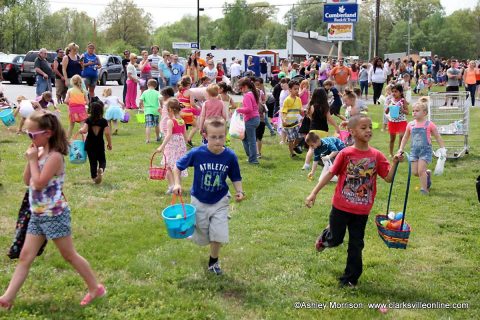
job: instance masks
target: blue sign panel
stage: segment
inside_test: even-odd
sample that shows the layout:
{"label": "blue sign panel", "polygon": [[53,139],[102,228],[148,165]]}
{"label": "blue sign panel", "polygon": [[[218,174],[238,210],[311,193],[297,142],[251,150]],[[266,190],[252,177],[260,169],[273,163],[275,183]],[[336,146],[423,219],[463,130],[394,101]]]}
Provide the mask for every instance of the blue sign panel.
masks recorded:
{"label": "blue sign panel", "polygon": [[326,22],[334,23],[347,22],[351,23],[358,22],[358,4],[324,4],[324,14],[323,21]]}

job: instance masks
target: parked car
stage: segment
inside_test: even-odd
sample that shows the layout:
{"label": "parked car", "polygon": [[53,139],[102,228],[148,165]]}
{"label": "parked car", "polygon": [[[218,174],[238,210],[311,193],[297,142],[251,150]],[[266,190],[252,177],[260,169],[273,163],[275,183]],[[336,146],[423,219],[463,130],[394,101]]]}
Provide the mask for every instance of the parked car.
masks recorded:
{"label": "parked car", "polygon": [[122,60],[120,56],[107,54],[108,55],[99,54],[101,55],[97,55],[99,59],[102,66],[98,71],[98,80],[100,85],[106,85],[106,81],[117,81],[119,85],[123,85],[125,80],[125,76],[121,62]]}
{"label": "parked car", "polygon": [[[39,51],[29,51],[25,56],[21,70],[21,76],[23,81],[26,81],[29,86],[33,86],[36,80],[35,77],[36,75],[34,66],[34,62],[38,55]],[[47,51],[47,61],[50,63],[53,70],[53,63],[57,55],[56,52]],[[55,79],[52,79],[53,84]]]}
{"label": "parked car", "polygon": [[7,55],[0,55],[0,63],[3,77],[5,81],[9,81],[13,84],[22,84],[21,68],[25,55],[21,54],[9,54]]}

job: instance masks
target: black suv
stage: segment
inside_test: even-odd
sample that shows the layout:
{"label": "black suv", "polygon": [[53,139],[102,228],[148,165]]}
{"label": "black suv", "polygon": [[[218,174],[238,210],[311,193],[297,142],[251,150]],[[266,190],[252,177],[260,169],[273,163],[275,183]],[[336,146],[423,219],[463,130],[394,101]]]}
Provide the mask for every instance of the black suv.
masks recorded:
{"label": "black suv", "polygon": [[25,55],[21,54],[10,54],[6,55],[0,55],[0,64],[2,72],[3,77],[5,81],[9,81],[13,84],[21,84],[22,82],[21,72],[21,68]]}
{"label": "black suv", "polygon": [[[38,56],[39,51],[29,51],[26,55],[23,62],[21,76],[23,81],[26,81],[29,86],[33,86],[34,85],[36,80],[35,79],[36,74],[34,66],[34,62],[35,60]],[[57,55],[56,52],[52,52],[48,51],[47,54],[47,61],[50,62],[53,71],[53,63]],[[54,79],[51,80],[54,82]]]}

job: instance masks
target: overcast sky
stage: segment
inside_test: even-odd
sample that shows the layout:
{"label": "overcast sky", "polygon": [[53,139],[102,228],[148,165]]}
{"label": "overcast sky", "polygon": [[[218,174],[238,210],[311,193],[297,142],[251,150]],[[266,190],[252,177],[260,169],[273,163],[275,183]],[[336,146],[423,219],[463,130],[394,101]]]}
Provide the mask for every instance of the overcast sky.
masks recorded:
{"label": "overcast sky", "polygon": [[[196,15],[197,0],[133,0],[137,5],[146,11],[150,12],[154,18],[155,27],[180,20],[184,14]],[[100,1],[96,0],[49,0],[51,11],[57,11],[65,7],[75,8],[80,11],[85,11],[90,16],[96,18],[103,12],[109,0]],[[220,18],[223,16],[221,8],[224,2],[233,3],[235,0],[200,0],[200,6],[206,9],[201,13],[207,15],[214,19]],[[440,0],[446,11],[447,15],[458,9],[471,8],[475,6],[476,0]],[[292,4],[298,2],[295,0],[247,0],[248,4],[261,1],[266,1],[272,4],[278,5],[279,11],[277,21],[283,21],[284,14],[290,9]]]}

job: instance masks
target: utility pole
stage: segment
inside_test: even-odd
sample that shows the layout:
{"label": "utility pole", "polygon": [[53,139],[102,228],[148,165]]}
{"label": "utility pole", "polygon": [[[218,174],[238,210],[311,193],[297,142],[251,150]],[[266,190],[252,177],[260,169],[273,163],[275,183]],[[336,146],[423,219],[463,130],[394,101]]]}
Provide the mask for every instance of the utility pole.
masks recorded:
{"label": "utility pole", "polygon": [[409,59],[410,55],[410,39],[411,25],[412,21],[410,7],[410,3],[409,1],[408,10],[408,30],[407,39],[408,44],[407,47],[407,56]]}
{"label": "utility pole", "polygon": [[200,8],[200,0],[197,0],[197,47],[199,51],[200,49],[200,11],[204,11],[204,8]]}
{"label": "utility pole", "polygon": [[294,36],[293,38],[294,32],[294,3],[292,6],[291,23],[291,52],[290,50],[291,57],[290,57],[293,62],[294,57],[293,50],[293,46]]}
{"label": "utility pole", "polygon": [[375,46],[374,55],[376,58],[379,54],[378,48],[379,38],[379,20],[380,4],[380,0],[376,0],[375,22]]}
{"label": "utility pole", "polygon": [[369,42],[368,57],[368,61],[371,61],[372,45],[372,22],[370,18],[369,29]]}

